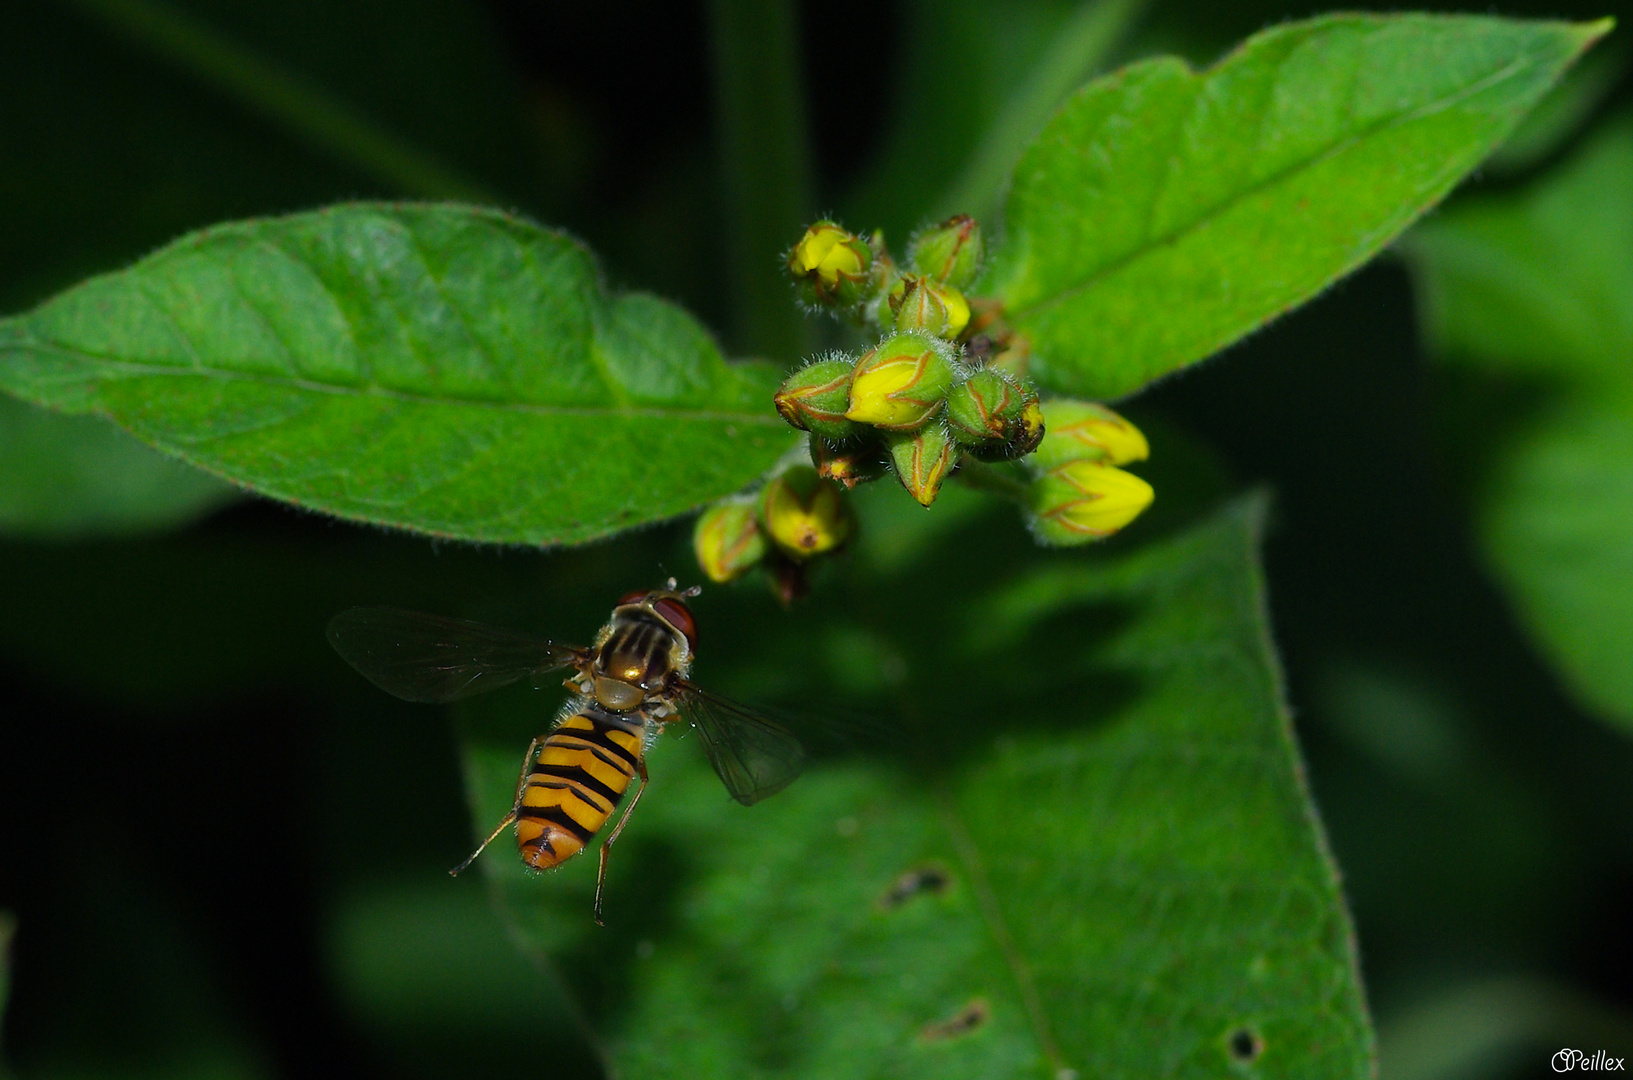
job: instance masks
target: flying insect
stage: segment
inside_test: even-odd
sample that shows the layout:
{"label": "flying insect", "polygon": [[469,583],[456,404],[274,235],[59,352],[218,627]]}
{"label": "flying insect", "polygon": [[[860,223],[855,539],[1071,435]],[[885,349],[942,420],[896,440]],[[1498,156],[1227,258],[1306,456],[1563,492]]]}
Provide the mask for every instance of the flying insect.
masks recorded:
{"label": "flying insect", "polygon": [[685,602],[700,590],[678,591],[673,578],[662,588],[623,595],[588,648],[539,639],[471,621],[387,607],[358,607],[342,612],[329,622],[327,637],[340,656],[376,685],[407,702],[445,703],[560,669],[573,669],[564,682],[576,694],[563,706],[551,731],[534,739],[525,754],[512,810],[453,874],[466,869],[506,828],[514,825],[521,858],[533,870],[551,869],[585,849],[605,825],[637,776],[641,783],[601,847],[594,911],[599,925],[608,854],[647,787],[646,752],[665,727],[680,721],[699,730],[709,760],[733,799],[749,806],[783,789],[801,773],[806,750],[789,730],[755,711],[697,687],[689,678],[697,641],[695,619]]}

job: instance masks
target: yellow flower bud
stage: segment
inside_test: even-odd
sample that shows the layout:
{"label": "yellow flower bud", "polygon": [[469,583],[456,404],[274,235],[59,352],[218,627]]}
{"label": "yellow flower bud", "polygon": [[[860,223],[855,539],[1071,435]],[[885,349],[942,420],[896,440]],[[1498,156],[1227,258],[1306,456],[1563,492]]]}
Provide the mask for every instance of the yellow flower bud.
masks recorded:
{"label": "yellow flower bud", "polygon": [[1041,474],[1029,487],[1027,493],[1032,531],[1044,543],[1056,546],[1067,546],[1111,536],[1135,519],[1153,500],[1154,490],[1143,479],[1115,467],[1093,461],[1079,460],[1066,463]]}
{"label": "yellow flower bud", "polygon": [[889,430],[914,430],[926,423],[941,407],[952,384],[954,371],[946,346],[926,336],[912,333],[900,333],[886,339],[859,360],[853,372],[846,418]]}
{"label": "yellow flower bud", "polygon": [[861,298],[863,286],[868,281],[873,252],[865,241],[830,221],[820,221],[810,227],[786,257],[788,269],[799,284],[805,301],[816,305],[851,309]]}
{"label": "yellow flower bud", "polygon": [[917,432],[894,435],[889,440],[892,464],[902,484],[921,505],[928,507],[935,501],[944,480],[954,464],[956,445],[945,427],[938,422],[926,425]]}
{"label": "yellow flower bud", "polygon": [[822,478],[838,483],[849,490],[861,483],[877,479],[886,471],[884,448],[872,441],[841,443],[837,445],[818,437],[810,439],[809,450],[813,465]]}
{"label": "yellow flower bud", "polygon": [[836,548],[847,540],[853,528],[851,512],[840,489],[831,482],[820,478],[814,468],[807,466],[794,466],[767,483],[761,498],[761,520],[766,531],[779,549],[793,559],[803,559]]}
{"label": "yellow flower bud", "polygon": [[895,328],[904,331],[917,331],[952,340],[956,338],[970,322],[970,309],[967,300],[959,290],[951,286],[921,275],[906,275],[893,285],[888,296]]}
{"label": "yellow flower bud", "polygon": [[748,500],[735,500],[710,506],[699,518],[694,531],[694,549],[699,565],[710,579],[717,583],[729,582],[749,571],[763,559],[768,549],[754,506]]}
{"label": "yellow flower bud", "polygon": [[1069,399],[1051,399],[1041,403],[1047,431],[1031,460],[1035,467],[1046,470],[1070,461],[1091,460],[1111,465],[1119,465],[1146,459],[1149,455],[1148,443],[1138,428],[1113,411],[1099,404]]}

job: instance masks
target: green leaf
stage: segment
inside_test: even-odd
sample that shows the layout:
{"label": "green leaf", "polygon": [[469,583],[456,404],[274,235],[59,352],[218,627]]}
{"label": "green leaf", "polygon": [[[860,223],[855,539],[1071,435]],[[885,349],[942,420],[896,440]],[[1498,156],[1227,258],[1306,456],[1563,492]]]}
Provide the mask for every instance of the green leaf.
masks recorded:
{"label": "green leaf", "polygon": [[1633,387],[1618,395],[1585,392],[1554,403],[1512,440],[1485,484],[1476,518],[1490,562],[1510,592],[1521,619],[1585,706],[1633,731],[1633,666],[1628,663],[1627,646],[1633,635],[1633,497]]}
{"label": "green leaf", "polygon": [[46,538],[74,538],[158,531],[189,522],[237,497],[233,487],[148,449],[103,420],[92,417],[63,417],[0,395],[0,531],[9,535]]}
{"label": "green leaf", "polygon": [[[1347,916],[1302,782],[1268,639],[1255,549],[1262,504],[1250,499],[1171,539],[1125,554],[1044,554],[988,517],[979,534],[1014,542],[1010,577],[944,589],[969,540],[950,536],[904,570],[880,576],[863,565],[849,594],[740,634],[707,595],[697,603],[705,641],[698,676],[738,696],[780,694],[819,710],[837,685],[895,688],[888,713],[910,747],[893,754],[879,733],[862,737],[859,755],[822,761],[786,792],[750,809],[730,801],[691,740],[662,739],[650,754],[651,787],[612,855],[604,931],[589,922],[596,859],[583,856],[544,878],[525,874],[512,851],[492,850],[483,862],[529,943],[557,957],[619,1076],[961,1077],[1215,1075],[1358,1078],[1371,1075],[1372,1053]],[[520,752],[548,718],[521,694],[477,699],[465,707],[468,773],[480,828],[510,806]]]}
{"label": "green leaf", "polygon": [[1633,201],[1627,181],[1633,174],[1633,117],[1626,117],[1606,129],[1560,169],[1518,195],[1466,198],[1414,231],[1403,246],[1420,273],[1418,280],[1432,346],[1444,357],[1480,368],[1613,385],[1633,383]]}
{"label": "green leaf", "polygon": [[1475,483],[1476,522],[1488,560],[1511,595],[1523,622],[1587,708],[1633,729],[1633,668],[1627,663],[1626,646],[1633,634],[1633,448],[1633,187],[1633,116],[1609,127],[1563,167],[1521,193],[1466,200],[1414,232],[1406,248],[1416,272],[1431,338],[1444,358],[1478,382],[1521,394],[1529,407],[1517,419],[1477,402],[1464,422],[1465,438],[1498,447]]}
{"label": "green leaf", "polygon": [[1569,69],[1553,90],[1544,96],[1482,167],[1482,173],[1502,175],[1518,172],[1539,164],[1572,138],[1620,83],[1629,66],[1630,46],[1623,36],[1606,40]]}
{"label": "green leaf", "polygon": [[611,297],[602,290],[590,253],[569,238],[502,214],[457,206],[354,204],[284,218],[236,223],[194,233],[123,272],[96,278],[0,326],[0,389],[62,411],[104,413],[152,445],[264,494],[344,517],[461,539],[546,545],[578,543],[685,512],[752,482],[790,446],[793,438],[768,406],[778,374],[766,364],[726,365],[708,334],[680,309],[644,294]]}
{"label": "green leaf", "polygon": [[1175,369],[1205,358],[1299,303],[1373,256],[1487,156],[1581,51],[1609,30],[1609,21],[1585,25],[1469,17],[1339,15],[1276,27],[1252,38],[1213,69],[1199,74],[1174,57],[1142,62],[1084,87],[1063,107],[1017,165],[1006,213],[1007,235],[982,290],[1003,300],[1015,328],[1032,339],[1036,379],[1054,389],[1099,398],[1118,398]]}

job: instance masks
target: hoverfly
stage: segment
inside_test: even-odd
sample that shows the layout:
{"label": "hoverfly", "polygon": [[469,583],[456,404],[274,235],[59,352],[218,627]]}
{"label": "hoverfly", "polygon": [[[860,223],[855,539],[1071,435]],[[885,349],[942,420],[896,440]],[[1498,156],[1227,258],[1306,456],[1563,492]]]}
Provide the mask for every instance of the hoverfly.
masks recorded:
{"label": "hoverfly", "polygon": [[636,777],[642,782],[601,847],[594,916],[599,925],[608,855],[647,786],[645,753],[665,726],[679,720],[699,730],[709,761],[733,798],[748,806],[783,789],[799,775],[807,756],[800,742],[785,728],[748,708],[700,689],[688,678],[696,647],[695,619],[684,601],[701,591],[695,587],[680,593],[671,578],[663,589],[635,591],[622,597],[589,649],[543,640],[465,620],[386,607],[352,607],[329,623],[327,637],[340,656],[379,687],[406,701],[446,703],[561,668],[573,669],[564,684],[577,693],[562,709],[551,732],[534,738],[525,755],[511,812],[452,874],[462,872],[506,828],[514,824],[522,860],[532,869],[552,869],[584,849],[604,826]]}

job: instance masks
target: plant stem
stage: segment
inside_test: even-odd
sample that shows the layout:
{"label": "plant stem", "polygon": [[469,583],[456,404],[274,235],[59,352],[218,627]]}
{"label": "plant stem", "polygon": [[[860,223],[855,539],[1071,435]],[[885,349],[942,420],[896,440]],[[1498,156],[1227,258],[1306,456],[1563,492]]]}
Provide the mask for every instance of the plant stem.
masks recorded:
{"label": "plant stem", "polygon": [[998,196],[1007,177],[1019,156],[1062,100],[1087,78],[1105,65],[1113,50],[1149,5],[1149,0],[1086,0],[1066,21],[1027,78],[1015,89],[951,186],[937,202],[932,218],[938,220],[957,213],[969,213],[987,219],[997,210]]}
{"label": "plant stem", "polygon": [[444,165],[432,156],[400,140],[296,74],[256,54],[157,0],[67,0],[72,6],[188,72],[215,89],[309,143],[373,177],[395,192],[417,197],[503,204],[503,200]]}
{"label": "plant stem", "polygon": [[804,325],[775,255],[796,241],[810,207],[807,129],[794,6],[789,0],[710,0],[710,14],[714,56],[717,127],[735,315],[733,342],[738,350],[791,362],[801,350],[805,338]]}
{"label": "plant stem", "polygon": [[999,495],[1011,501],[1024,506],[1027,487],[1026,481],[1017,475],[1014,465],[994,465],[978,461],[966,454],[960,460],[958,470],[952,475],[968,487]]}

